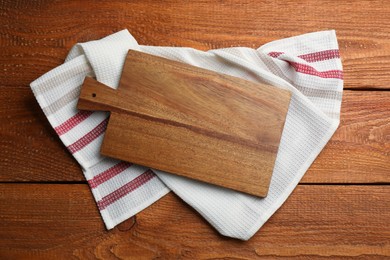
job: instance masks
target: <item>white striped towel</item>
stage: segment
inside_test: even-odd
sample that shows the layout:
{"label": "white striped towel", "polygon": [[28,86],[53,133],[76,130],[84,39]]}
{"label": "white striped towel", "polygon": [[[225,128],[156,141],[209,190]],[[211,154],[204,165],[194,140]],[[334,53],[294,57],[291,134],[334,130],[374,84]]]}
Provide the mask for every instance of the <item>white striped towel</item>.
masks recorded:
{"label": "white striped towel", "polygon": [[[110,229],[153,203],[171,190],[195,209],[223,235],[244,240],[249,239],[270,217],[284,202],[296,186],[306,171],[334,133],[338,125],[343,87],[342,68],[335,31],[317,32],[271,42],[257,49],[239,47],[213,50],[205,52],[189,48],[140,46],[126,29],[100,40],[77,44],[70,52],[64,64],[45,74],[30,84],[38,101],[49,121],[65,145],[80,164],[87,179],[107,228]],[[125,162],[103,157],[99,153],[107,121],[107,113],[97,112],[77,111],[76,106],[81,84],[85,76],[95,76],[97,80],[113,88],[117,88],[127,49],[134,49],[249,80],[268,84],[292,91],[292,97],[274,169],[268,196],[263,199],[241,193]]]}

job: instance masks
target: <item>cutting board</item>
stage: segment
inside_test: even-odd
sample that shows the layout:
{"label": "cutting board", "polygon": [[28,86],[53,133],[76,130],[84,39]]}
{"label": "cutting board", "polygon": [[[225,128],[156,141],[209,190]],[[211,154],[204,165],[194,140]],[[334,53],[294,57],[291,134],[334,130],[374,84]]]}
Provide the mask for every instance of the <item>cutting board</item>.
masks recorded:
{"label": "cutting board", "polygon": [[136,51],[130,50],[127,55],[118,90],[114,90],[87,76],[83,83],[77,109],[111,111],[110,118],[101,149],[101,154],[164,171],[258,196],[263,197],[267,194],[271,178],[291,95],[289,91],[266,85],[252,82]]}

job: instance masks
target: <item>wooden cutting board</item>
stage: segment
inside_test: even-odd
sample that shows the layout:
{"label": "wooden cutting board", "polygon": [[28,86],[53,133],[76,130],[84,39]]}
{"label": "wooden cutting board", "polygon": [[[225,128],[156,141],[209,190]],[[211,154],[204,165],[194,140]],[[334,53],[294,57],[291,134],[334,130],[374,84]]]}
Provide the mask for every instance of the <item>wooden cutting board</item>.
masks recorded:
{"label": "wooden cutting board", "polygon": [[264,197],[267,193],[291,96],[290,92],[266,85],[251,82],[238,78],[214,72],[152,55],[130,50],[126,59],[119,87],[115,90],[87,77],[83,83],[77,109],[110,111],[111,113],[101,150],[101,154],[183,176],[258,196]]}

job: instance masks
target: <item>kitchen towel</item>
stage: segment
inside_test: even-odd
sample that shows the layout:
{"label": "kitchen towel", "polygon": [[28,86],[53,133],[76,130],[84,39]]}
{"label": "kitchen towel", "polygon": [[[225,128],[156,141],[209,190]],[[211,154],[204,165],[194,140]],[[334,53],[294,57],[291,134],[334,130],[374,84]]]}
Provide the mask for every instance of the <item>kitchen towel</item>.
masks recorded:
{"label": "kitchen towel", "polygon": [[[334,133],[339,123],[340,111],[343,87],[343,74],[335,31],[324,31],[311,33],[271,42],[257,49],[239,47],[211,50],[206,52],[184,47],[159,47],[139,45],[126,29],[99,40],[77,44],[71,50],[64,64],[50,71],[31,83],[32,90],[44,113],[64,144],[79,163],[89,184],[103,219],[108,229],[129,218],[153,203],[171,190],[196,210],[214,227],[223,235],[247,241],[270,217],[282,204],[292,192],[306,171]],[[113,88],[117,88],[128,48],[187,63],[192,65],[242,78],[251,81],[264,83],[291,91],[292,96],[271,181],[269,192],[267,198],[260,198],[137,165],[101,156],[99,152],[108,118],[108,114],[103,112],[77,111],[76,106],[81,85],[85,76],[95,77],[99,81]]]}

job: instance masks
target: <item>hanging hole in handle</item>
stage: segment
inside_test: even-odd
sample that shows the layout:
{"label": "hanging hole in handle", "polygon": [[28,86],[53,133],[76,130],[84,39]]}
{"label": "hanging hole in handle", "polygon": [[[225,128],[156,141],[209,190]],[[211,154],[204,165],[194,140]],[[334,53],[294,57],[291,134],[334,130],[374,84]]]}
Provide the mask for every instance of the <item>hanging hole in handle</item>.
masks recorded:
{"label": "hanging hole in handle", "polygon": [[92,93],[92,97],[96,97],[96,93]]}

